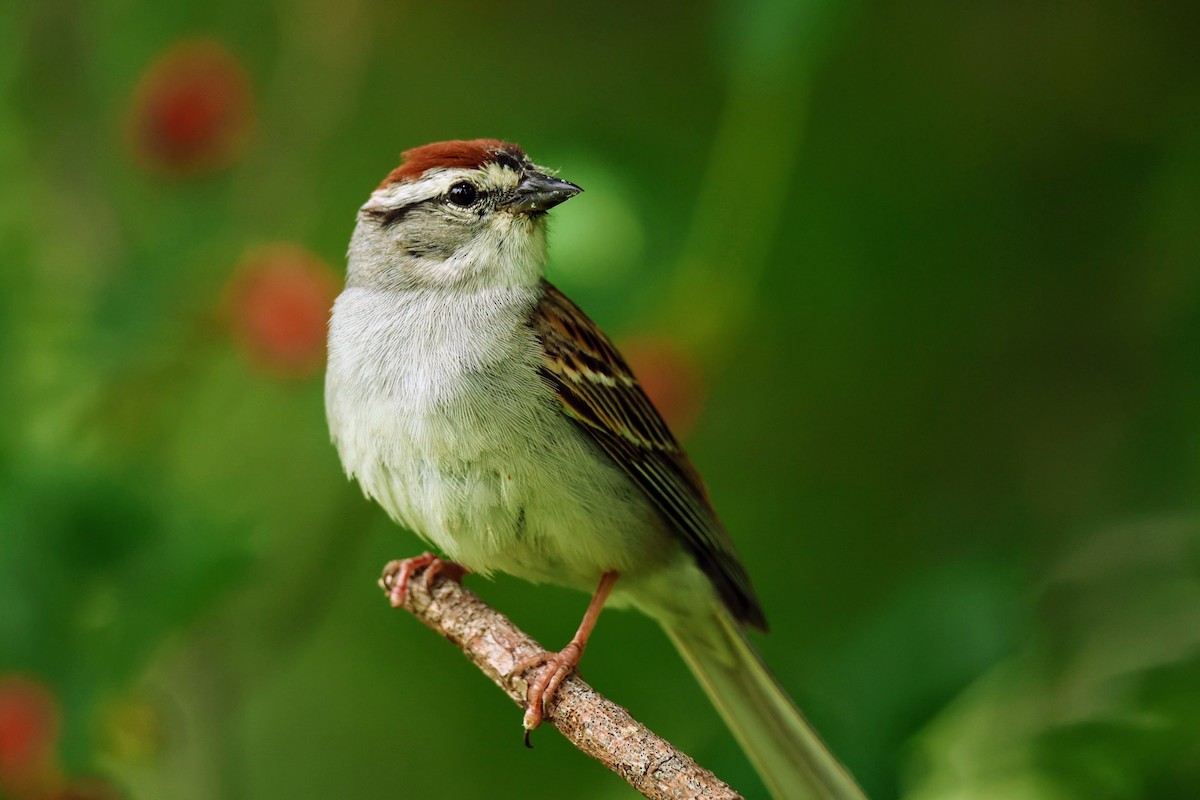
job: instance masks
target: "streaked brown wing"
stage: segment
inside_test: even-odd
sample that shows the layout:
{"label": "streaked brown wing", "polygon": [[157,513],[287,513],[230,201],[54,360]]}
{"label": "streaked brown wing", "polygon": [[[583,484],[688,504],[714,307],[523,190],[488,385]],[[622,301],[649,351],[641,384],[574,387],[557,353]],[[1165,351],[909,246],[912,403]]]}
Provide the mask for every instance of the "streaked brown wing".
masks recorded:
{"label": "streaked brown wing", "polygon": [[533,315],[532,324],[546,351],[543,373],[556,392],[566,411],[647,495],[691,551],[735,617],[749,625],[766,630],[765,618],[746,572],[727,533],[710,504],[701,479],[615,347],[593,321],[553,285],[543,281],[545,293]]}

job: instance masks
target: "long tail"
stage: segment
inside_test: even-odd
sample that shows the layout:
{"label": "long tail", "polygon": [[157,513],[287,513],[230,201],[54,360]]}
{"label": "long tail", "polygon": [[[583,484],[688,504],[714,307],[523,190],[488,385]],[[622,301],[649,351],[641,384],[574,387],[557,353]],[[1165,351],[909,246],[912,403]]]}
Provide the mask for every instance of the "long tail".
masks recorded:
{"label": "long tail", "polygon": [[867,800],[865,795],[848,772],[834,757],[770,673],[729,614],[722,608],[715,612],[711,629],[698,636],[686,627],[666,628],[667,633],[730,728],[776,800]]}

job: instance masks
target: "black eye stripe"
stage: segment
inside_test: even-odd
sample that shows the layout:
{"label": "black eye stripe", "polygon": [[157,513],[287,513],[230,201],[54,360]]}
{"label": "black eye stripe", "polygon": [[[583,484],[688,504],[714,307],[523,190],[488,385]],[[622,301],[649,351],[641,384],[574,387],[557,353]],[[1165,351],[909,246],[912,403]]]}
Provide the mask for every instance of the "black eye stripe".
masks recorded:
{"label": "black eye stripe", "polygon": [[420,203],[401,206],[385,209],[375,209],[367,211],[366,213],[379,221],[380,225],[385,228],[394,225],[400,221],[412,210]]}
{"label": "black eye stripe", "polygon": [[494,162],[499,165],[517,172],[523,171],[523,165],[519,159],[510,153],[502,151],[495,155]]}
{"label": "black eye stripe", "polygon": [[364,213],[378,221],[381,227],[387,228],[396,224],[405,218],[410,212],[423,206],[427,207],[439,204],[446,201],[464,208],[476,204],[487,197],[489,193],[466,181],[461,181],[451,186],[445,195],[428,198],[392,208],[364,210]]}

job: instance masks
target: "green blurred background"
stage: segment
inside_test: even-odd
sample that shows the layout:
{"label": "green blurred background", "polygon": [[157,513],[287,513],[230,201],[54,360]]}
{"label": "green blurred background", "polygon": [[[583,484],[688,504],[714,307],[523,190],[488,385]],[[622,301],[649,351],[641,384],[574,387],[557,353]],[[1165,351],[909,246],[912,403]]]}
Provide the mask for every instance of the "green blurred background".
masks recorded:
{"label": "green blurred background", "polygon": [[[322,419],[322,333],[356,209],[406,148],[444,138],[505,137],[588,191],[553,213],[550,276],[613,334],[682,433],[759,587],[773,630],[756,640],[768,661],[873,798],[1192,798],[1200,796],[1200,25],[1200,5],[1108,0],[1057,3],[720,0],[697,4],[307,0],[271,3],[20,0],[0,6],[0,687],[0,796],[18,798],[630,797],[630,789],[546,729],[522,749],[519,712],[449,645],[385,603],[373,582],[385,560],[422,550],[344,479]],[[583,669],[591,683],[752,797],[764,790],[662,634],[645,618],[610,611],[599,625]],[[566,642],[587,602],[584,595],[502,579],[470,585],[550,647]]]}

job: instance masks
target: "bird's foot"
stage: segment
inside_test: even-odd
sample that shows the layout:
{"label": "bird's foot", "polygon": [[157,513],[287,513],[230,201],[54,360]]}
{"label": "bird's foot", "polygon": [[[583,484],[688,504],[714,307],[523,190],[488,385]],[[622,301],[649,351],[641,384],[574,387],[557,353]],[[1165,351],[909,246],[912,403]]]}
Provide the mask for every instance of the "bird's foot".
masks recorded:
{"label": "bird's foot", "polygon": [[543,666],[542,670],[535,679],[528,684],[527,697],[527,705],[523,720],[523,725],[526,731],[526,745],[529,746],[528,733],[540,725],[562,681],[575,671],[582,657],[583,647],[577,641],[572,641],[561,651],[557,653],[546,651],[519,662],[514,668],[512,674],[519,674],[534,667]]}
{"label": "bird's foot", "polygon": [[407,598],[408,583],[416,572],[423,569],[422,585],[427,591],[431,590],[433,581],[440,573],[459,583],[468,570],[461,565],[441,558],[431,553],[427,552],[419,556],[391,561],[385,567],[379,581],[379,585],[388,595],[391,604],[395,609],[403,606]]}

